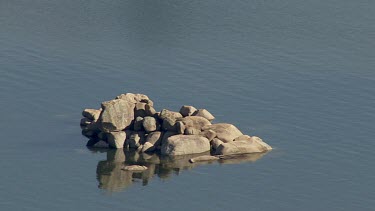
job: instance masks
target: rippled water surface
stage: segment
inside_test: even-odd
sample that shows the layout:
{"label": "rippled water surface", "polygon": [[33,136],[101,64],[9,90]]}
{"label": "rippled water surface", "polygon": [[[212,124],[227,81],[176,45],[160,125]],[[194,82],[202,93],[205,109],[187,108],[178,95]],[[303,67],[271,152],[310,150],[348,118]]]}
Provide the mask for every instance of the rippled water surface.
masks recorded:
{"label": "rippled water surface", "polygon": [[[275,0],[225,1],[155,1],[33,0],[0,0],[0,104],[1,108],[0,187],[0,210],[7,210],[286,210],[373,210],[375,206],[375,152],[374,132],[375,128],[375,1],[328,0],[288,1]],[[188,104],[207,109],[216,116],[216,121],[236,124],[244,133],[260,136],[274,148],[273,152],[237,161],[190,166],[182,160],[171,160],[116,150],[92,151],[85,147],[86,138],[80,135],[79,121],[81,110],[87,107],[98,108],[101,102],[126,92],[146,93],[155,103],[157,109],[166,108],[177,110],[181,105]],[[124,156],[128,162],[139,160],[150,166],[149,172],[130,174],[120,170]]]}

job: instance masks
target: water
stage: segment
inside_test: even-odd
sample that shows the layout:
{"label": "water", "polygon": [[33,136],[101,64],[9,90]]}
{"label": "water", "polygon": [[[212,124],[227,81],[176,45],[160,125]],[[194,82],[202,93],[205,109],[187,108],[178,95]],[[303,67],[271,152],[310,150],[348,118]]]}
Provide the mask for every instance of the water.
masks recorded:
{"label": "water", "polygon": [[[371,1],[327,0],[291,1],[132,1],[52,0],[48,1],[2,0],[0,4],[0,103],[2,117],[0,121],[2,146],[0,150],[0,206],[1,210],[146,210],[354,210],[372,210],[375,205],[374,173],[375,77],[375,25],[375,3]],[[236,125],[245,133],[259,136],[276,149],[258,159],[232,164],[214,163],[186,168],[182,165],[173,169],[173,161],[166,161],[167,176],[160,174],[161,167],[157,165],[146,179],[140,175],[118,177],[116,151],[93,152],[84,147],[86,139],[80,134],[79,121],[81,109],[89,107],[97,108],[101,102],[126,92],[145,93],[154,100],[157,109],[167,108],[177,110],[184,103],[207,109],[216,116],[218,122],[228,122]],[[110,186],[102,185],[108,175],[114,178]]]}

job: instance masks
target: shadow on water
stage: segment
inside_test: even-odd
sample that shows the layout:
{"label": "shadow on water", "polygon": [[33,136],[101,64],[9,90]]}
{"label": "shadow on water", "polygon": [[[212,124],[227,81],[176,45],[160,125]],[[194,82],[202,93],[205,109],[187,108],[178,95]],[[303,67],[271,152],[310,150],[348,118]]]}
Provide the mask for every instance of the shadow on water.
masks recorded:
{"label": "shadow on water", "polygon": [[[209,155],[209,152],[206,153],[171,157],[165,156],[161,156],[155,153],[153,154],[139,153],[136,151],[132,151],[124,149],[101,149],[89,148],[92,152],[107,153],[107,159],[98,162],[96,171],[97,179],[99,183],[98,188],[111,192],[115,192],[124,190],[131,186],[134,183],[141,183],[145,187],[151,179],[156,176],[162,179],[167,179],[174,175],[179,175],[182,171],[191,169],[200,165],[216,163],[223,164],[236,164],[246,162],[255,162],[267,153],[257,153],[228,157],[215,161],[209,161],[193,163],[189,163],[189,159],[202,155]],[[147,170],[140,172],[122,170],[123,167],[129,165],[142,165],[147,167]]]}

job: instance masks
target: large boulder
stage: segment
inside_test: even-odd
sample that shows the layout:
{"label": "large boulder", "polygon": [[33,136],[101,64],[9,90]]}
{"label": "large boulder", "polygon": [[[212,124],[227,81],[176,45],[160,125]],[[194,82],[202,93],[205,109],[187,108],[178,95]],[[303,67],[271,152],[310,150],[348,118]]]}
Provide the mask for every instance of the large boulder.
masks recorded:
{"label": "large boulder", "polygon": [[240,141],[236,141],[225,143],[222,144],[218,146],[215,152],[215,154],[222,155],[245,154],[250,153],[256,153],[265,152],[271,150],[272,148],[267,144],[257,137],[255,137],[250,141],[246,140]]}
{"label": "large boulder", "polygon": [[220,123],[218,124],[214,124],[203,127],[202,130],[212,130],[216,132],[216,137],[226,143],[227,142],[231,142],[236,138],[242,135],[243,135],[241,131],[238,128],[231,124],[224,123]]}
{"label": "large boulder", "polygon": [[186,128],[194,128],[200,131],[201,131],[203,127],[211,125],[211,124],[206,118],[198,116],[188,116],[181,119],[181,120],[184,124]]}
{"label": "large boulder", "polygon": [[143,120],[143,127],[147,133],[155,131],[158,129],[159,129],[159,124],[154,117],[146,116]]}
{"label": "large boulder", "polygon": [[200,116],[205,118],[210,121],[214,120],[215,118],[208,110],[204,109],[198,109],[198,110],[194,112],[192,116]]}
{"label": "large boulder", "polygon": [[128,101],[120,99],[114,99],[116,100],[107,101],[102,103],[102,111],[98,121],[100,125],[101,130],[105,132],[120,131],[130,126],[134,118],[134,104]]}
{"label": "large boulder", "polygon": [[162,144],[161,150],[161,154],[171,156],[182,155],[200,153],[205,152],[210,150],[210,144],[208,139],[204,137],[197,135],[176,135],[169,137],[166,142]]}
{"label": "large boulder", "polygon": [[181,107],[180,111],[179,111],[182,116],[184,117],[194,115],[192,114],[198,110],[196,108],[192,106],[185,105]]}
{"label": "large boulder", "polygon": [[114,148],[122,148],[124,147],[124,143],[126,139],[126,133],[124,131],[121,131],[117,132],[111,132],[107,134],[106,133],[108,143],[109,145],[110,146]]}

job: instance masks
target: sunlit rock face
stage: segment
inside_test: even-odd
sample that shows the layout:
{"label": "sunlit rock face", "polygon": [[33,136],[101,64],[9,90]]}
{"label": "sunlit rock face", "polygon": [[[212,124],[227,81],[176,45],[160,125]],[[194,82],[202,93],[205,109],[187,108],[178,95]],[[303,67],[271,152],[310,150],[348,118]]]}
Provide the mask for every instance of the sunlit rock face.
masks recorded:
{"label": "sunlit rock face", "polygon": [[[254,162],[261,158],[266,153],[257,153],[236,155],[220,156],[211,156],[209,151],[204,153],[175,156],[163,156],[157,153],[142,153],[132,149],[114,149],[92,148],[88,148],[93,152],[106,154],[106,159],[98,162],[96,170],[96,177],[98,181],[98,188],[111,192],[116,192],[125,190],[134,185],[141,185],[145,186],[155,177],[167,180],[171,177],[193,169],[194,168],[200,165],[219,164],[236,164],[246,162]],[[137,165],[137,169],[133,167]],[[139,167],[145,167],[140,169]]]}
{"label": "sunlit rock face", "polygon": [[211,123],[216,118],[207,109],[198,109],[189,105],[183,105],[179,111],[180,112],[163,109],[158,113],[154,108],[154,103],[148,96],[141,94],[126,93],[118,96],[115,99],[103,102],[100,109],[85,109],[82,113],[83,117],[80,122],[82,130],[82,134],[90,139],[86,146],[101,148],[130,148],[145,153],[151,153],[155,152],[170,156],[195,154],[204,152],[208,152],[213,155],[227,155],[257,153],[271,150],[272,148],[258,137],[243,134],[236,126],[226,123]]}

